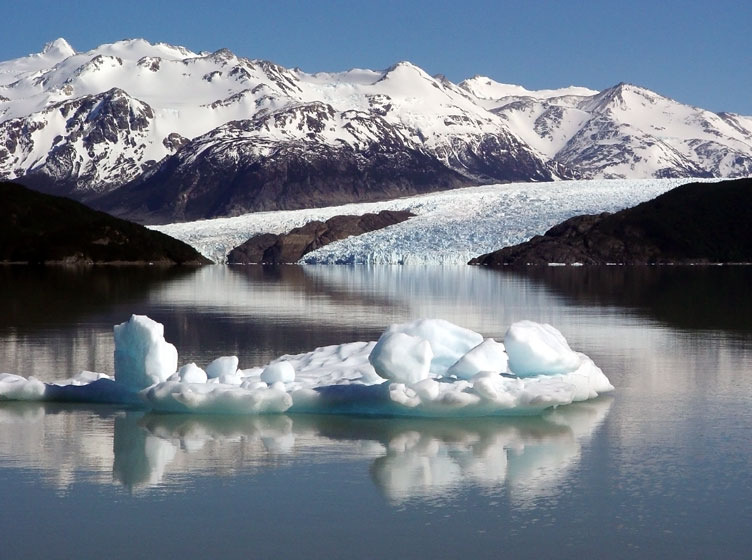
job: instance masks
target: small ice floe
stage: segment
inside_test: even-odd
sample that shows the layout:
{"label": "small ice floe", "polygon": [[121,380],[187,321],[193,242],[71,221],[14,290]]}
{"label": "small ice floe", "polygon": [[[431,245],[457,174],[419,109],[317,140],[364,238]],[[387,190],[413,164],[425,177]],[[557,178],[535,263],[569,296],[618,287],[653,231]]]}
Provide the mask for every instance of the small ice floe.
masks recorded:
{"label": "small ice floe", "polygon": [[536,414],[545,409],[589,399],[614,389],[605,375],[586,355],[572,350],[563,335],[550,325],[524,321],[511,324],[502,343],[441,319],[425,319],[389,327],[376,342],[359,342],[323,347],[304,354],[282,357],[263,366],[240,370],[236,356],[221,356],[202,368],[191,362],[178,368],[178,350],[164,339],[164,326],[145,316],[133,315],[129,320],[115,327],[115,377],[86,371],[64,382],[50,384],[8,373],[0,373],[0,400],[47,400],[76,402],[140,404],[156,411],[225,414],[251,414],[295,412],[405,416],[475,416]]}

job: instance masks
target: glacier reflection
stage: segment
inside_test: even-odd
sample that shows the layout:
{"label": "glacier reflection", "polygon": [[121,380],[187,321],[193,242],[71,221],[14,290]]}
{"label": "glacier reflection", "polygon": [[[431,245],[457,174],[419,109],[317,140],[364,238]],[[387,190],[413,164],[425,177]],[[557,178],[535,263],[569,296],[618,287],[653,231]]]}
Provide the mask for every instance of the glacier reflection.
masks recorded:
{"label": "glacier reflection", "polygon": [[105,407],[88,409],[40,404],[4,403],[0,406],[0,468],[19,468],[32,473],[59,492],[68,492],[75,483],[116,484],[131,492],[186,491],[192,477],[229,477],[297,463],[333,463],[366,461],[371,478],[389,503],[396,505],[412,500],[449,501],[465,487],[476,487],[488,493],[506,490],[514,504],[522,506],[538,497],[556,494],[571,470],[579,462],[582,449],[607,416],[613,399],[602,398],[557,409],[539,418],[436,419],[348,418],[334,416],[280,415],[236,417],[153,414]]}

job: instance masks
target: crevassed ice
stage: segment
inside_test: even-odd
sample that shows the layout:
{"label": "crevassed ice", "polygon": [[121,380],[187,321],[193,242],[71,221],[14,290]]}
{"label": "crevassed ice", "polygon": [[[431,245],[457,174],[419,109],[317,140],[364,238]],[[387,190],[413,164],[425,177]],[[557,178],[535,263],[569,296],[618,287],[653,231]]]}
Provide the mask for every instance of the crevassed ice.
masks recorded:
{"label": "crevassed ice", "polygon": [[416,216],[399,224],[332,243],[304,256],[302,261],[307,264],[401,264],[418,265],[447,264],[460,265],[479,255],[522,242],[575,215],[618,211],[651,199],[690,180],[683,179],[605,180],[584,180],[532,183],[513,183],[464,188],[378,202],[358,203],[321,208],[268,212],[257,212],[230,218],[221,218],[149,227],[186,242],[215,262],[223,263],[229,251],[253,236],[262,233],[284,233],[313,220],[326,220],[337,215],[357,215],[384,210],[408,210]]}
{"label": "crevassed ice", "polygon": [[47,400],[81,402],[140,403],[156,411],[225,414],[249,414],[297,412],[407,416],[470,416],[536,414],[548,408],[589,399],[614,389],[605,375],[585,354],[572,351],[563,335],[552,326],[524,320],[510,325],[503,344],[441,319],[425,319],[389,327],[378,341],[350,343],[323,347],[304,354],[283,356],[262,367],[239,369],[236,356],[218,357],[203,370],[192,362],[178,368],[177,350],[163,338],[164,326],[144,316],[133,315],[128,322],[115,326],[115,377],[86,371],[62,383],[50,384],[8,373],[0,373],[0,400]]}

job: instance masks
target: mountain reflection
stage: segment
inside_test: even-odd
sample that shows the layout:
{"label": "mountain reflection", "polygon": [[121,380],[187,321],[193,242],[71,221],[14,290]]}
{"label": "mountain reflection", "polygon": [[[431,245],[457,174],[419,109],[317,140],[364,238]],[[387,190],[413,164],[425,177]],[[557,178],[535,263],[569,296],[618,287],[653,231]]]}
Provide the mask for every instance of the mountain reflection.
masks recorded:
{"label": "mountain reflection", "polygon": [[19,468],[38,473],[46,483],[65,493],[76,481],[107,485],[113,482],[133,492],[147,492],[155,488],[169,492],[189,489],[191,477],[224,477],[246,475],[295,463],[333,463],[367,461],[371,478],[389,503],[396,505],[412,500],[449,501],[463,488],[476,487],[486,492],[506,491],[519,506],[535,498],[557,493],[573,466],[579,463],[581,451],[607,416],[612,400],[607,398],[563,407],[537,418],[425,419],[361,418],[310,415],[224,416],[166,415],[103,408],[86,409],[36,404],[4,403],[0,405],[0,468]]}
{"label": "mountain reflection", "polygon": [[752,283],[752,266],[625,266],[542,267],[532,266],[527,268],[491,271],[501,278],[516,277],[533,281],[564,297],[579,307],[596,307],[617,306],[680,329],[723,330],[748,334],[752,329],[749,317],[752,312],[752,299],[749,288]]}

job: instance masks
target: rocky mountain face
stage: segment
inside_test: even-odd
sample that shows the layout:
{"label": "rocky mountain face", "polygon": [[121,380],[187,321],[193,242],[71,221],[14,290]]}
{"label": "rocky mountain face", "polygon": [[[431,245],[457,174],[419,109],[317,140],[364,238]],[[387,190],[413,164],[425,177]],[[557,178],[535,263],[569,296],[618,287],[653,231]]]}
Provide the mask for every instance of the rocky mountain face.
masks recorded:
{"label": "rocky mountain face", "polygon": [[602,92],[574,87],[557,90],[531,91],[479,77],[456,84],[403,61],[384,71],[352,70],[346,72],[309,74],[265,61],[242,58],[227,50],[197,54],[181,47],[136,40],[121,41],[79,53],[60,38],[39,53],[0,63],[0,178],[13,179],[46,192],[69,195],[106,210],[148,222],[164,222],[240,214],[250,211],[297,208],[385,198],[484,183],[582,178],[701,176],[737,177],[752,174],[752,117],[706,111],[681,104],[636,86],[621,84]]}
{"label": "rocky mountain face", "polygon": [[580,264],[677,264],[752,263],[752,179],[746,178],[715,183],[690,183],[676,188],[652,200],[613,214],[575,216],[555,226],[541,236],[536,236],[526,242],[477,257],[468,263],[495,267],[506,266],[545,265],[551,263]]}

